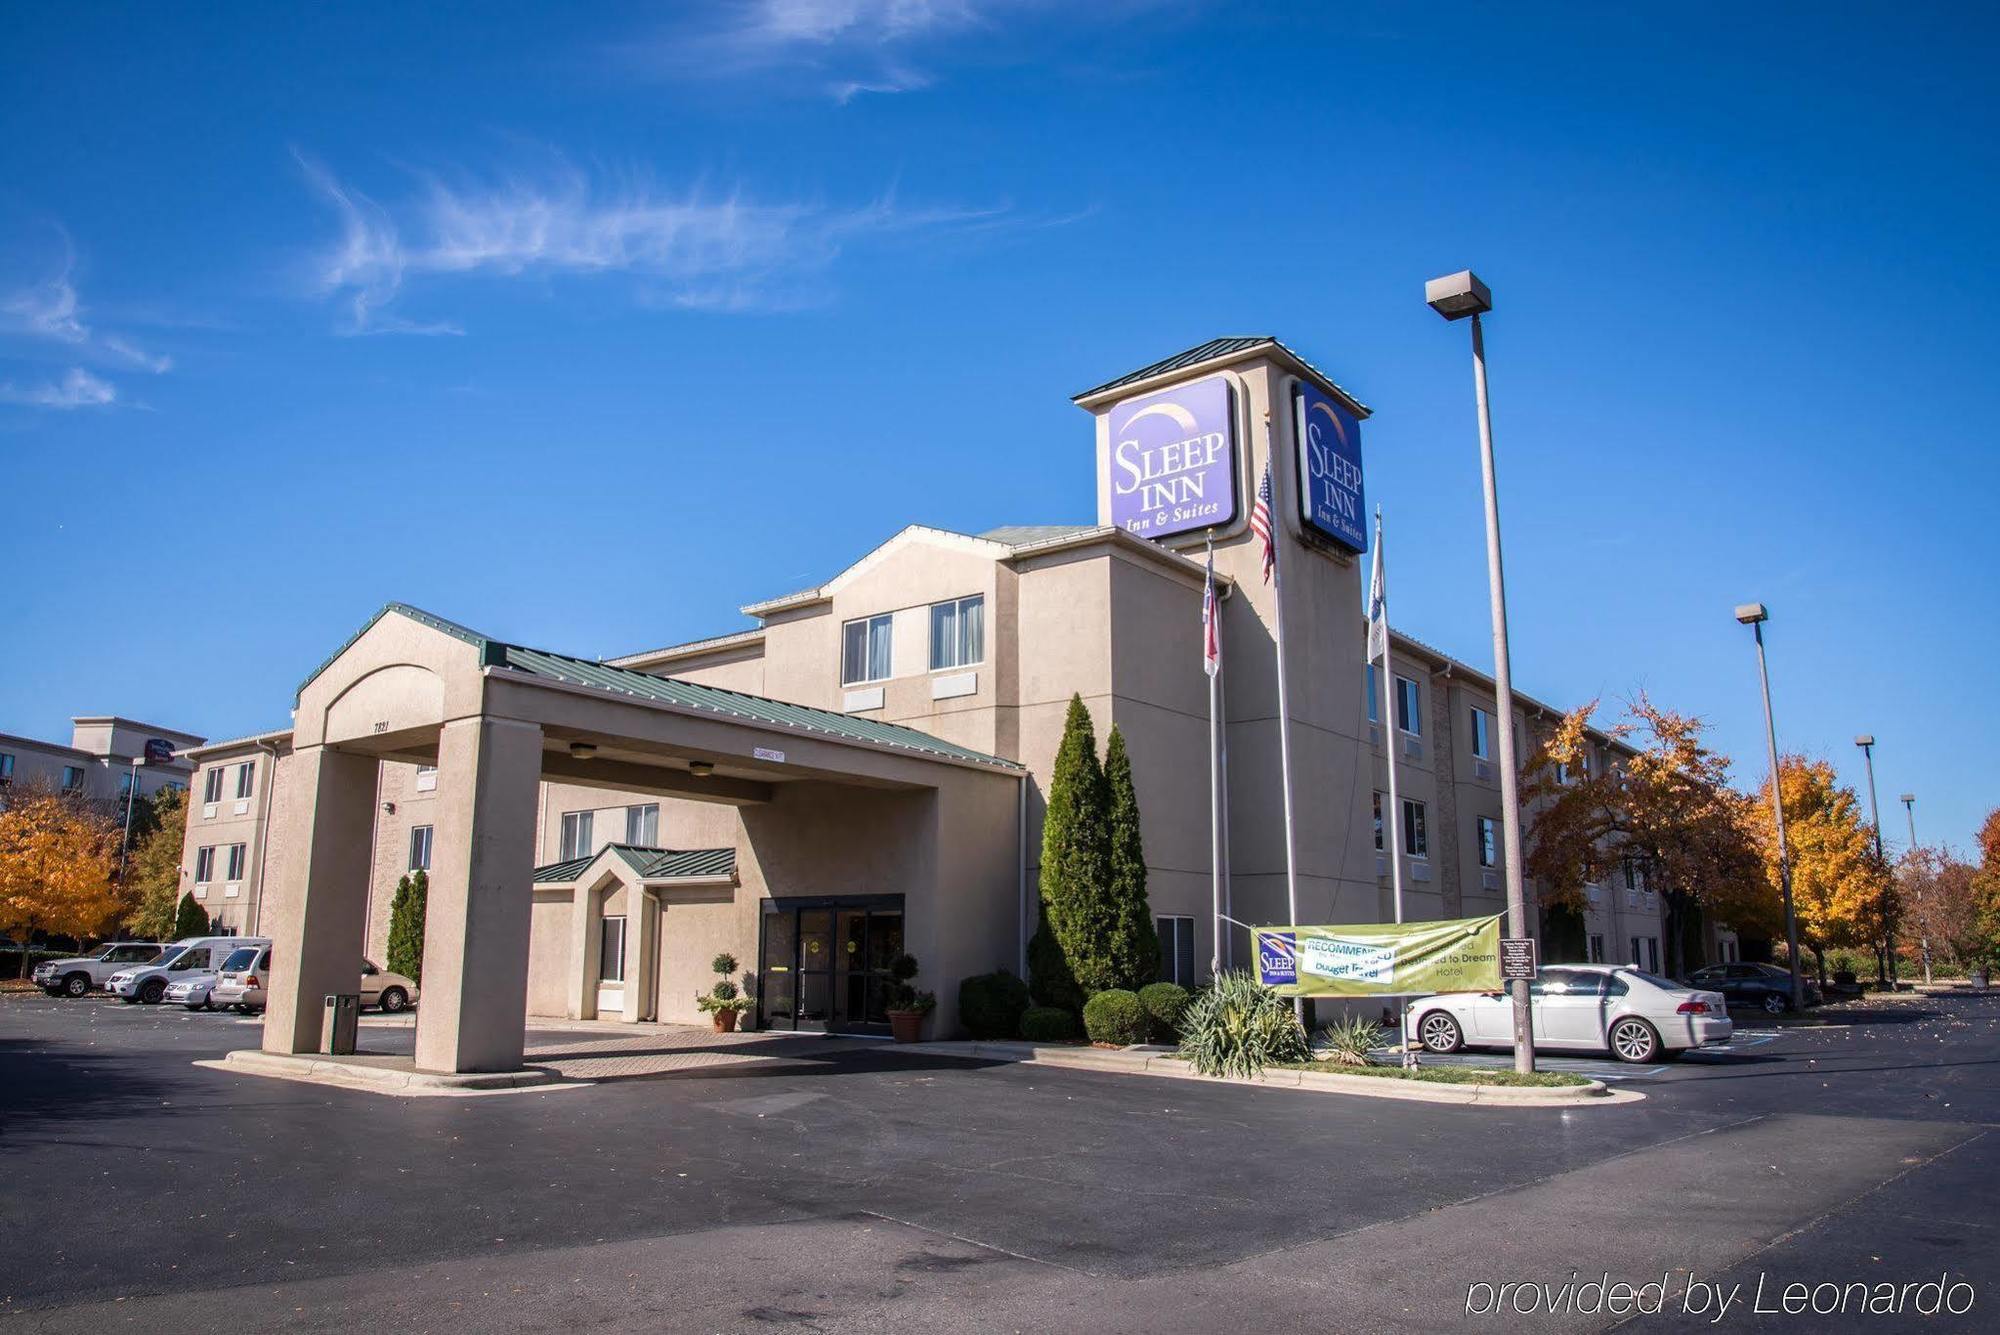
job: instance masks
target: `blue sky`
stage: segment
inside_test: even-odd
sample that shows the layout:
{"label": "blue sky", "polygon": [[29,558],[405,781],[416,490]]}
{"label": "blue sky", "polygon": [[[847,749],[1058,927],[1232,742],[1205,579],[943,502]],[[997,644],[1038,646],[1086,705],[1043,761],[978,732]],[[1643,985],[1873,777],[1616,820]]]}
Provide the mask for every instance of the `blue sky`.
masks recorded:
{"label": "blue sky", "polygon": [[1991,16],[1943,7],[1691,6],[1627,15],[1593,7],[836,1],[699,6],[8,6],[0,31],[0,482],[14,575],[0,610],[0,731],[61,737],[69,714],[116,711],[222,737],[282,724],[296,680],[385,600],[410,601],[498,635],[583,654],[611,654],[739,628],[738,605],[820,580],[907,521],[965,530],[1093,515],[1091,427],[1069,394],[1218,333],[1276,333],[1376,408],[1364,441],[1370,496],[1387,508],[1398,624],[1476,664],[1490,661],[1467,343],[1420,303],[1423,279],[1470,264],[1495,288],[1489,339],[1519,684],[1558,704],[1635,692],[1704,716],[1746,773],[1763,764],[1753,658],[1731,606],[1765,600],[1782,742],[1860,773],[1852,734],[1875,732],[1881,793],[1917,792],[1920,837],[1961,843],[1999,797],[1993,448],[1995,137]]}

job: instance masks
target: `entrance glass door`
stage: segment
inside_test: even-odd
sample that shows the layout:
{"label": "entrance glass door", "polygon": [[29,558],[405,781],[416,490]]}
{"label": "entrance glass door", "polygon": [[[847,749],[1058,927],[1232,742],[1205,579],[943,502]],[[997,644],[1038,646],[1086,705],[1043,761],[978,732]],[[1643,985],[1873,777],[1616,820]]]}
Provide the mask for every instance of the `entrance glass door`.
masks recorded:
{"label": "entrance glass door", "polygon": [[889,965],[903,949],[901,896],[882,896],[846,901],[766,902],[763,923],[758,1007],[763,1025],[770,1028],[816,1031],[867,1031],[887,1028],[886,1005],[891,984]]}

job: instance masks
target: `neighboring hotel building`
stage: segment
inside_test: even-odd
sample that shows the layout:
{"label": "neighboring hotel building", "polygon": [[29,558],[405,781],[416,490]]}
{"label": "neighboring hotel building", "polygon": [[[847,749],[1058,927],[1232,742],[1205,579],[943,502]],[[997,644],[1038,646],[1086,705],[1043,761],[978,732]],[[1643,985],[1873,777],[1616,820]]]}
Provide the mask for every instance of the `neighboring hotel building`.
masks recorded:
{"label": "neighboring hotel building", "polygon": [[[287,1010],[275,996],[266,1047],[299,1051],[317,1036],[315,979],[331,986],[350,946],[382,952],[395,880],[416,866],[433,872],[418,1064],[476,1070],[519,1059],[519,1042],[490,1011],[693,1021],[714,952],[729,949],[755,978],[762,1026],[843,1029],[879,1024],[884,967],[900,948],[917,953],[949,1033],[960,978],[997,967],[1022,970],[1033,910],[1042,803],[1070,695],[1082,695],[1102,739],[1117,725],[1131,750],[1165,976],[1189,984],[1208,974],[1212,950],[1208,680],[1200,656],[1204,545],[1211,537],[1222,599],[1229,917],[1255,924],[1288,922],[1273,587],[1264,581],[1251,509],[1268,461],[1283,585],[1299,922],[1377,921],[1391,916],[1389,868],[1375,836],[1385,741],[1398,746],[1409,917],[1468,916],[1502,910],[1491,680],[1407,637],[1395,640],[1394,729],[1372,720],[1361,584],[1360,404],[1275,339],[1219,339],[1076,396],[1096,423],[1097,522],[1000,528],[976,536],[911,525],[821,584],[746,607],[751,629],[597,662],[506,645],[400,604],[386,609],[300,688],[295,730],[202,748],[188,837],[191,880],[240,929],[268,932],[314,959]],[[1635,880],[1595,891],[1585,927],[1592,957],[1659,965],[1660,907]],[[1561,712],[1521,696],[1514,724],[1529,743]],[[1249,965],[1247,933],[1232,929],[1223,957]],[[1600,763],[1618,763],[1618,744],[1594,734]]]}
{"label": "neighboring hotel building", "polygon": [[51,789],[74,793],[108,805],[124,801],[136,777],[139,797],[148,798],[164,786],[187,786],[191,765],[175,753],[204,740],[197,735],[116,716],[80,716],[72,718],[72,738],[68,745],[0,734],[0,790],[16,785],[38,784]]}

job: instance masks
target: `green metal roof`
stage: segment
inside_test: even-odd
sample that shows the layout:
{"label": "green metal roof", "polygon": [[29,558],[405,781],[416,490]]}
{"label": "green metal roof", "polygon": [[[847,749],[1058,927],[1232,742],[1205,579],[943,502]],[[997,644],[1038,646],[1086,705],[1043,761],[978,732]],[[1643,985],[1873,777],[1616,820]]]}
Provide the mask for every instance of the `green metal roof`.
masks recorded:
{"label": "green metal roof", "polygon": [[1011,525],[994,528],[975,535],[981,539],[1015,547],[1043,541],[1050,541],[1094,530],[1098,526],[1085,524],[1057,524],[1053,525]]}
{"label": "green metal roof", "polygon": [[477,647],[482,666],[504,667],[535,677],[678,706],[749,723],[815,733],[843,740],[885,746],[918,754],[1020,770],[1016,762],[951,743],[914,728],[871,720],[607,664],[501,642],[409,605],[391,602],[301,684],[300,692],[381,618],[394,612]]}
{"label": "green metal roof", "polygon": [[569,859],[537,868],[531,873],[534,884],[572,884],[606,851],[614,853],[646,881],[733,876],[735,868],[735,851],[731,848],[691,850],[670,850],[623,844],[611,844],[591,855]]}
{"label": "green metal roof", "polygon": [[1216,338],[1072,396],[1074,400],[1084,399],[1120,387],[1264,346],[1275,347],[1366,416],[1371,411],[1351,394],[1300,355],[1271,335]]}

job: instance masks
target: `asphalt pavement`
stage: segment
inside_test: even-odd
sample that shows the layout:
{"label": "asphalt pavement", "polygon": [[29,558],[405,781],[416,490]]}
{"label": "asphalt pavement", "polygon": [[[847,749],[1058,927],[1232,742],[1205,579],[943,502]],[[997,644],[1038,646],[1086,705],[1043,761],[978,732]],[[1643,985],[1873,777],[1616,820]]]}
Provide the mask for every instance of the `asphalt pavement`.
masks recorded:
{"label": "asphalt pavement", "polygon": [[[1426,1104],[905,1055],[853,1040],[792,1040],[769,1060],[492,1097],[408,1099],[235,1075],[191,1064],[255,1042],[256,1028],[226,1016],[6,995],[0,1008],[0,1325],[35,1331],[122,1328],[525,1330],[567,1326],[622,1330],[1211,1330],[1250,1322],[1269,1329],[1607,1329],[1622,1316],[1587,1306],[1594,1281],[1660,1286],[1665,1312],[1638,1325],[1694,1329],[1992,1330],[2000,1247],[1990,1204],[2000,1192],[2000,996],[1890,1002],[1819,1027],[1747,1032],[1728,1050],[1615,1074],[1643,1099],[1606,1107],[1525,1110]],[[1782,1303],[1785,1285],[1899,1286],[1906,1309],[1913,1286],[1939,1278],[1967,1313],[1755,1313],[1750,1302]],[[1737,1294],[1722,1322],[1682,1310],[1690,1279]],[[409,1032],[369,1027],[364,1044],[393,1050]]]}

